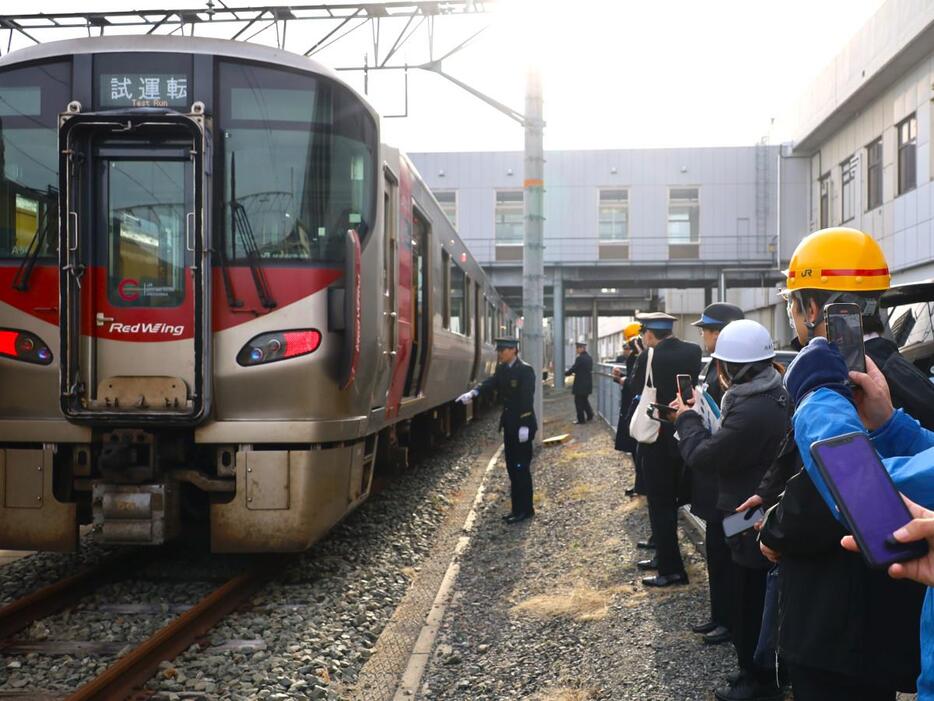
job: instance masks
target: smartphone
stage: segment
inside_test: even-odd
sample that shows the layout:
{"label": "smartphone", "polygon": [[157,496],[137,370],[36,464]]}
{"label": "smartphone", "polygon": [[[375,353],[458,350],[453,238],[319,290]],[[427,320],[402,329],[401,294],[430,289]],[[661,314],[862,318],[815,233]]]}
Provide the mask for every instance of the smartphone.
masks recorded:
{"label": "smartphone", "polygon": [[913,519],[893,482],[865,433],[852,433],[813,443],[811,453],[841,512],[845,518],[865,560],[871,567],[884,568],[893,563],[916,559],[925,555],[928,550],[927,542],[923,540],[904,544],[889,540],[892,533]]}
{"label": "smartphone", "polygon": [[757,508],[731,514],[723,519],[723,529],[726,537],[730,538],[752,528],[766,516],[761,506]]}
{"label": "smartphone", "polygon": [[673,423],[670,419],[673,410],[667,405],[656,403],[650,403],[647,413],[650,418],[663,423]]}
{"label": "smartphone", "polygon": [[835,344],[843,356],[849,369],[865,373],[866,369],[861,312],[858,305],[850,303],[834,303],[826,306],[824,312],[828,340]]}
{"label": "smartphone", "polygon": [[693,390],[693,384],[691,376],[687,374],[678,374],[676,377],[679,394],[683,403],[686,403],[693,399],[694,395]]}

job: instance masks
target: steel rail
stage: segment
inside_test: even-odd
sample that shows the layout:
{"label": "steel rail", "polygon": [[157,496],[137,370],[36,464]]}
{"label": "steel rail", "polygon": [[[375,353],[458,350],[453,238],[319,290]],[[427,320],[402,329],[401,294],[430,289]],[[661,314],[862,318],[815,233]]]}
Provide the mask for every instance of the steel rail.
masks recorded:
{"label": "steel rail", "polygon": [[290,558],[282,556],[258,558],[248,570],[234,577],[199,601],[196,605],[175,619],[111,665],[102,673],[66,697],[66,701],[110,701],[127,698],[150,679],[157,670],[161,661],[173,659],[202,637],[222,619],[244,603],[251,596],[284,568]]}
{"label": "steel rail", "polygon": [[70,606],[99,587],[129,574],[131,567],[142,556],[143,551],[133,550],[108,559],[77,574],[65,578],[16,600],[0,608],[0,640],[7,638],[37,621]]}

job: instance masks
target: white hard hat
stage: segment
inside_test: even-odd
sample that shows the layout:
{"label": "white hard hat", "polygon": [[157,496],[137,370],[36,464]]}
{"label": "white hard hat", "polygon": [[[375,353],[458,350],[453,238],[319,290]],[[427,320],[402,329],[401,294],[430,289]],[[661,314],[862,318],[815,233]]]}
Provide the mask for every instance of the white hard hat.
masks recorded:
{"label": "white hard hat", "polygon": [[728,324],[718,336],[715,350],[711,357],[727,362],[738,363],[750,363],[774,358],[775,354],[774,345],[769,331],[759,323],[748,319],[742,319]]}

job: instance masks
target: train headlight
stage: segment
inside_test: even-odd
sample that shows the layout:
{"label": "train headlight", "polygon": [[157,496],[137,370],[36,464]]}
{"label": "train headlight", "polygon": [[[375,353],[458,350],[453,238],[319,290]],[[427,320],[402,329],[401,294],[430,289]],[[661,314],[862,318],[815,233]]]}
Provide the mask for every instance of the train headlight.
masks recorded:
{"label": "train headlight", "polygon": [[259,335],[250,340],[240,351],[237,356],[237,362],[243,366],[254,366],[309,354],[317,350],[320,345],[322,338],[321,333],[315,329],[300,329],[295,330],[272,332]]}
{"label": "train headlight", "polygon": [[31,363],[43,365],[47,365],[52,362],[53,354],[46,344],[36,335],[27,331],[11,329],[0,329],[0,356]]}

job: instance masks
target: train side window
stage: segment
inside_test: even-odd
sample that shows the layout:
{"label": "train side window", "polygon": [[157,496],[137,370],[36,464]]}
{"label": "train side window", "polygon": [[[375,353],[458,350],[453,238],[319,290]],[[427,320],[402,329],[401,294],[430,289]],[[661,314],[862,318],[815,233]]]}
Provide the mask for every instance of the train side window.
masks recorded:
{"label": "train side window", "polygon": [[466,293],[467,281],[463,270],[449,257],[449,269],[450,321],[450,330],[459,334],[466,334]]}
{"label": "train side window", "polygon": [[450,256],[446,251],[442,251],[442,274],[443,278],[442,283],[442,326],[446,329],[450,329],[451,309],[450,262]]}

